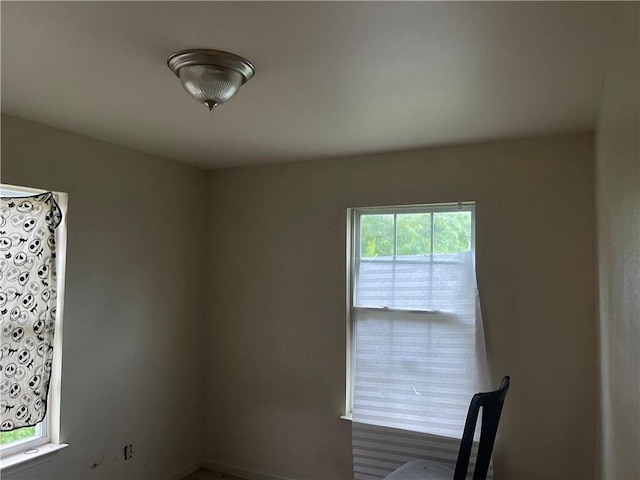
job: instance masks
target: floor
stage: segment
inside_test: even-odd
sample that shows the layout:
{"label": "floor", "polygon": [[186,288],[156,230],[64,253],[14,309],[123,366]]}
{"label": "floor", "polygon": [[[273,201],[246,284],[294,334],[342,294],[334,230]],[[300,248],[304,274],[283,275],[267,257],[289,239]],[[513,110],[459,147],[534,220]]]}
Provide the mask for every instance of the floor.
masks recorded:
{"label": "floor", "polygon": [[204,469],[200,469],[182,480],[247,480],[242,478],[220,473],[219,473]]}

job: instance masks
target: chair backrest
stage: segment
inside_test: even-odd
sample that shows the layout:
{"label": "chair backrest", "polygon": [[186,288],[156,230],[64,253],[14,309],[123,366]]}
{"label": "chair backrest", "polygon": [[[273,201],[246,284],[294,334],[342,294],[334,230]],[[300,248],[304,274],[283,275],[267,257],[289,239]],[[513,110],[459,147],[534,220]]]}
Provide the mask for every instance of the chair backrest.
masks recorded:
{"label": "chair backrest", "polygon": [[490,392],[475,394],[470,403],[458,456],[453,480],[462,480],[466,478],[473,441],[479,410],[483,407],[479,446],[472,480],[485,480],[486,478],[499,422],[504,401],[510,385],[510,377],[505,375],[498,390]]}

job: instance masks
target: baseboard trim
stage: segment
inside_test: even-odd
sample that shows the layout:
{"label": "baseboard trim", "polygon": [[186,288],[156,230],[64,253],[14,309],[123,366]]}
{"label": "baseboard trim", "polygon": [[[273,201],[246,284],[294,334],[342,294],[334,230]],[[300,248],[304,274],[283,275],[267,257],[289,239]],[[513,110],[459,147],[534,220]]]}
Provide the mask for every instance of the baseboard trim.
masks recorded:
{"label": "baseboard trim", "polygon": [[209,460],[203,460],[201,463],[201,467],[212,471],[231,475],[249,480],[293,480],[287,478],[264,473],[250,470],[232,465]]}
{"label": "baseboard trim", "polygon": [[166,476],[164,480],[182,480],[189,475],[203,467],[203,461],[195,461],[175,471],[171,475]]}

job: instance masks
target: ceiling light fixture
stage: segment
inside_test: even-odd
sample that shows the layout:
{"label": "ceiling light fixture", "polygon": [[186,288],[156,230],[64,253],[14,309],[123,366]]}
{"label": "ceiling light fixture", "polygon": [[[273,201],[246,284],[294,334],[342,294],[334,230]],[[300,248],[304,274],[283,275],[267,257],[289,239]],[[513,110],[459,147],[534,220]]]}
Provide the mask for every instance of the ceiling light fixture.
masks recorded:
{"label": "ceiling light fixture", "polygon": [[184,88],[192,98],[208,107],[210,111],[217,106],[231,99],[243,85],[253,77],[255,70],[252,64],[243,58],[227,52],[203,49],[193,49],[176,52],[170,55],[167,61],[167,65],[179,78]]}

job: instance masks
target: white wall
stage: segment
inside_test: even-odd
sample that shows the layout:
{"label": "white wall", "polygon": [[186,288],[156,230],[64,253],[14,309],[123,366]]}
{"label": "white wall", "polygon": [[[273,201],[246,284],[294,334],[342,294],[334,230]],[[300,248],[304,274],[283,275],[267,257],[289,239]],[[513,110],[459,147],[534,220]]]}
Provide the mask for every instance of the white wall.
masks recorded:
{"label": "white wall", "polygon": [[640,479],[640,180],[640,117],[639,36],[639,5],[635,1],[618,5],[610,46],[609,59],[603,89],[597,137],[597,180],[598,246],[599,287],[600,363],[601,384],[600,401],[601,422],[599,439],[601,460],[600,475],[607,479]]}
{"label": "white wall", "polygon": [[[204,391],[202,373],[200,333],[203,317],[205,271],[202,267],[205,231],[204,194],[206,173],[200,170],[30,122],[2,116],[2,182],[62,191],[69,193],[68,238],[64,333],[61,426],[62,441],[71,444],[45,465],[20,472],[15,479],[160,479],[201,459],[203,435],[200,415]],[[122,457],[122,446],[133,443],[134,458],[125,462]]]}
{"label": "white wall", "polygon": [[477,264],[490,360],[496,380],[506,373],[512,375],[512,388],[507,399],[495,454],[497,479],[587,479],[596,477],[596,372],[594,166],[593,136],[589,134],[492,143],[316,162],[212,171],[209,186],[210,264],[211,286],[209,292],[210,321],[207,336],[207,442],[204,455],[213,464],[223,464],[293,479],[352,479],[350,423],[338,418],[343,412],[345,383],[346,207],[465,201],[477,201]]}
{"label": "white wall", "polygon": [[[222,170],[203,175],[202,171],[26,121],[2,117],[2,181],[69,192],[70,206],[62,413],[63,439],[72,445],[44,466],[24,471],[16,479],[162,478],[200,459],[290,478],[346,479],[351,477],[350,424],[338,418],[344,406],[345,318],[345,208],[353,206],[476,200],[478,269],[490,358],[496,378],[511,373],[513,382],[504,413],[495,454],[497,475],[505,479],[584,479],[596,476],[596,369],[594,244],[593,137],[588,134],[492,143],[308,163]],[[134,443],[134,458],[124,463],[120,450],[125,443]],[[208,300],[209,322],[203,325],[205,296]],[[201,255],[210,248],[208,275]]]}

